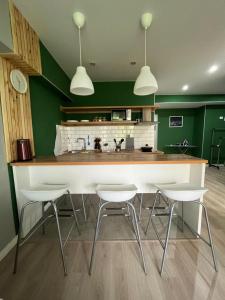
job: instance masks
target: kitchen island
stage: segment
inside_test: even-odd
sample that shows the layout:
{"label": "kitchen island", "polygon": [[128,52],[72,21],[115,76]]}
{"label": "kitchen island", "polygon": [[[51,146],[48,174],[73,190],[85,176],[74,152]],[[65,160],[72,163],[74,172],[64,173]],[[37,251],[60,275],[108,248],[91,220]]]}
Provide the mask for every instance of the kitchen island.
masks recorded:
{"label": "kitchen island", "polygon": [[[179,183],[187,182],[204,187],[205,167],[207,161],[202,159],[183,154],[176,154],[144,153],[139,151],[114,153],[116,152],[102,153],[97,153],[93,151],[85,152],[80,151],[74,154],[70,153],[55,157],[53,156],[36,158],[30,161],[12,163],[14,176],[18,208],[19,212],[23,204],[27,201],[22,194],[20,190],[29,186],[45,183],[70,183],[70,189],[72,194],[94,194],[95,190],[96,184],[127,184],[134,183],[138,188],[138,193],[153,193],[151,184],[158,183],[174,182]],[[201,229],[201,219],[202,213],[201,208],[194,204],[185,203],[184,208],[184,219],[189,224],[200,234]],[[31,226],[35,224],[41,215],[41,207],[32,208],[27,213],[24,231],[28,231]]]}

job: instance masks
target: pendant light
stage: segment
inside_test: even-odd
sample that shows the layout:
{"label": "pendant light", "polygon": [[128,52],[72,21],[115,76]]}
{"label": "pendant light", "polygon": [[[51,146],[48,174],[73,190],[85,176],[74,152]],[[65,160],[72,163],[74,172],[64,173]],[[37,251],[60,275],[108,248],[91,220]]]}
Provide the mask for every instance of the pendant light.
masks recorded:
{"label": "pendant light", "polygon": [[78,28],[79,34],[79,43],[80,61],[80,65],[77,67],[76,72],[72,79],[70,87],[70,92],[73,94],[81,96],[86,96],[94,94],[94,87],[92,82],[86,71],[85,67],[83,66],[82,65],[82,55],[81,40],[80,29],[84,26],[85,22],[85,16],[81,13],[76,11],[73,15],[73,19],[75,24]]}
{"label": "pendant light", "polygon": [[151,72],[150,68],[146,63],[146,36],[147,30],[150,26],[152,21],[152,14],[148,13],[144,13],[142,16],[141,21],[143,27],[145,31],[145,64],[141,69],[140,73],[136,80],[134,87],[134,91],[133,91],[135,95],[143,96],[148,95],[155,93],[158,89],[158,85],[156,80],[154,76]]}

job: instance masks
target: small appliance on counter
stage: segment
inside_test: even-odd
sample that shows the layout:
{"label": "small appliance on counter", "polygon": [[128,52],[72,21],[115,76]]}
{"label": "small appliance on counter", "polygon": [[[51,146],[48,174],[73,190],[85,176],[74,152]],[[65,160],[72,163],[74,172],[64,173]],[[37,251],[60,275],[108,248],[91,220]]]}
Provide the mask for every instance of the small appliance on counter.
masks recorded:
{"label": "small appliance on counter", "polygon": [[32,157],[32,152],[31,148],[30,141],[29,139],[18,139],[17,142],[17,160],[19,161],[23,161],[32,160],[33,156]]}
{"label": "small appliance on counter", "polygon": [[126,138],[126,144],[125,149],[129,151],[135,150],[134,149],[134,137],[132,137],[129,135],[127,135]]}
{"label": "small appliance on counter", "polygon": [[141,151],[144,152],[152,152],[153,147],[152,147],[147,144],[145,146],[141,147]]}

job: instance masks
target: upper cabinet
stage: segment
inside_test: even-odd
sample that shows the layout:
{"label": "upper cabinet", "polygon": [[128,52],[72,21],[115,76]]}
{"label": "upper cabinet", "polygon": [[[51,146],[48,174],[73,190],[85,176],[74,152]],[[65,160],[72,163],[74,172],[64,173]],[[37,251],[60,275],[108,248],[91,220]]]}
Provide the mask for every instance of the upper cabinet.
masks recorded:
{"label": "upper cabinet", "polygon": [[[9,15],[10,22],[5,24],[9,24],[11,26],[11,30],[7,29],[5,34],[11,34],[13,49],[10,51],[3,51],[0,55],[10,60],[14,65],[14,66],[19,68],[29,75],[38,75],[42,74],[39,39],[38,36],[17,8],[13,5],[11,1],[2,0],[0,6],[4,4],[8,9],[4,8],[4,19],[6,23]],[[2,41],[3,36],[3,32],[1,32],[0,41],[1,46],[0,49],[4,49],[3,48],[4,41]],[[8,40],[10,41],[10,36],[8,36]],[[3,9],[0,7],[0,11]],[[4,40],[7,40],[5,37]]]}

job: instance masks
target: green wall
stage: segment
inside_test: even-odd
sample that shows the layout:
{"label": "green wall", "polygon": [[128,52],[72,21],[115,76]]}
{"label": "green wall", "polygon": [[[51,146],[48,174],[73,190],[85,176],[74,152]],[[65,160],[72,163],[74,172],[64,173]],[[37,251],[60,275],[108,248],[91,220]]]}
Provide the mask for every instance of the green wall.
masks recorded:
{"label": "green wall", "polygon": [[[158,128],[158,149],[163,151],[166,153],[179,153],[179,150],[172,148],[165,147],[166,145],[178,143],[186,139],[192,144],[194,143],[194,136],[195,114],[195,109],[160,109],[157,111],[158,115],[158,119],[159,123]],[[183,127],[175,128],[169,128],[169,116],[183,116]]]}
{"label": "green wall", "polygon": [[135,105],[154,105],[154,95],[144,96],[137,96],[133,94],[134,82],[123,81],[125,82],[94,82],[95,93],[90,96],[80,96],[72,95],[73,101],[72,106],[119,106],[126,105],[130,106]]}
{"label": "green wall", "polygon": [[[224,131],[217,132],[215,135],[214,143],[218,144],[219,138],[220,137],[221,137],[225,138],[225,122],[224,120],[225,116],[225,105],[221,106],[210,106],[206,107],[205,124],[204,138],[203,149],[203,157],[209,159],[210,153],[211,138],[212,134],[212,129],[215,128],[223,128],[224,130]],[[223,163],[225,159],[225,140],[224,140],[222,145],[220,162]],[[222,118],[224,119],[220,119],[220,116],[224,117]]]}
{"label": "green wall", "polygon": [[203,157],[203,146],[204,132],[204,128],[205,112],[206,106],[194,109],[195,115],[194,125],[193,138],[193,144],[198,146],[198,148],[194,149],[193,148],[192,154],[195,156],[199,157]]}
{"label": "green wall", "polygon": [[217,94],[219,95],[210,94],[208,95],[156,95],[155,99],[156,103],[175,103],[194,102],[221,102],[221,104],[224,104],[225,102],[225,95]]}
{"label": "green wall", "polygon": [[43,81],[41,77],[32,76],[34,77],[30,77],[30,90],[31,104],[33,127],[34,140],[35,148],[35,152],[36,156],[49,155],[53,154],[56,132],[56,124],[60,124],[64,117],[64,114],[60,112],[60,105],[66,104],[63,100],[62,95],[48,83]]}
{"label": "green wall", "polygon": [[[224,129],[224,131],[221,131],[216,134],[215,137],[214,143],[218,144],[219,137],[224,137],[224,140],[222,146],[220,163],[224,163],[225,157],[225,121],[224,122],[225,114],[225,105],[218,106],[206,106],[198,108],[192,109],[159,109],[157,113],[159,117],[158,147],[158,148],[166,153],[179,153],[179,150],[171,149],[164,146],[168,144],[173,144],[177,143],[181,141],[186,137],[191,144],[198,146],[199,147],[189,152],[192,154],[199,157],[202,157],[209,160],[210,156],[210,150],[212,130],[214,128],[220,128]],[[169,115],[182,115],[184,119],[183,127],[179,128],[169,128]],[[220,116],[224,117],[221,121]]]}
{"label": "green wall", "polygon": [[69,90],[70,86],[70,79],[58,64],[43,43],[40,42],[40,50],[42,66],[42,72],[44,79],[45,77],[50,84],[51,82],[53,86],[64,94],[67,98],[68,99],[70,99],[72,95],[71,94]]}
{"label": "green wall", "polygon": [[64,114],[60,112],[60,105],[68,105],[69,100],[69,88],[70,80],[48,51],[46,47],[41,42],[40,47],[43,76],[31,76],[29,79],[32,116],[35,151],[36,156],[49,155],[53,154],[56,134],[56,124],[60,124],[62,119],[64,121]]}

